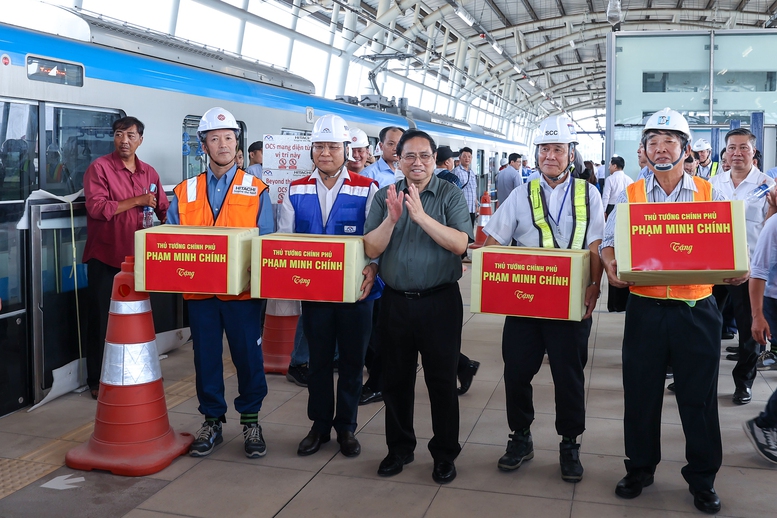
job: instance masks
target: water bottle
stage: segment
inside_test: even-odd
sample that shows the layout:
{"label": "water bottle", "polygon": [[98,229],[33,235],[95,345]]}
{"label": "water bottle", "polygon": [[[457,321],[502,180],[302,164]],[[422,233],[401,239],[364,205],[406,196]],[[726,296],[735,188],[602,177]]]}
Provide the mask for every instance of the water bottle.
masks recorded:
{"label": "water bottle", "polygon": [[[153,225],[153,219],[154,211],[151,206],[145,206],[143,209],[143,228],[151,228]],[[156,193],[156,184],[151,184],[149,188],[151,193]]]}
{"label": "water bottle", "polygon": [[765,183],[761,184],[751,192],[747,196],[745,200],[747,204],[759,200],[765,196],[769,190],[769,186]]}

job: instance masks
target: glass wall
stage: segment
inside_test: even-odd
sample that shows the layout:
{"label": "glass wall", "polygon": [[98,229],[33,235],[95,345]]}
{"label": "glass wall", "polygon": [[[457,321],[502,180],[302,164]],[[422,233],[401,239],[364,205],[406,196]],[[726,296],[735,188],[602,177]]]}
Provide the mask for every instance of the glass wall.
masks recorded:
{"label": "glass wall", "polygon": [[[777,44],[777,34],[760,31],[726,31],[678,32],[640,33],[617,32],[608,36],[607,155],[617,154],[627,158],[627,173],[636,178],[639,169],[636,165],[636,152],[644,123],[649,115],[663,108],[668,107],[681,112],[688,120],[695,138],[710,138],[712,128],[728,129],[734,119],[747,128],[752,112],[764,112],[764,125],[777,125],[777,62],[770,55]],[[774,165],[776,156],[765,156],[765,167]],[[773,146],[765,142],[763,151],[772,150]],[[710,74],[711,61],[714,68]]]}

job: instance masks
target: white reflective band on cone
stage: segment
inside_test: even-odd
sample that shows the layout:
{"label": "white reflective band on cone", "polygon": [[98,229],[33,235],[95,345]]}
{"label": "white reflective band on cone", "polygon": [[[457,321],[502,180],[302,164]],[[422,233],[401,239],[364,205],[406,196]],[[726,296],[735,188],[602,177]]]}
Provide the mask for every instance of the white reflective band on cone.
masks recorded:
{"label": "white reflective band on cone", "polygon": [[151,312],[151,306],[150,299],[144,299],[146,300],[126,302],[111,300],[109,312],[115,314],[137,314]]}
{"label": "white reflective band on cone", "polygon": [[485,226],[490,220],[491,215],[480,215],[478,220],[477,223],[479,226]]}
{"label": "white reflective band on cone", "polygon": [[150,342],[131,344],[115,344],[106,341],[102,369],[101,383],[112,385],[132,385],[148,383],[162,378],[161,367],[157,352],[156,340]]}

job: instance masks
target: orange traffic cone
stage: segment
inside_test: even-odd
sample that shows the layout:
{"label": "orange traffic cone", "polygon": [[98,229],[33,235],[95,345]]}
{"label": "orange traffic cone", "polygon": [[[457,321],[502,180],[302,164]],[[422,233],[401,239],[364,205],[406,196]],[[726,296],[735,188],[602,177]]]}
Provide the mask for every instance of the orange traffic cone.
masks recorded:
{"label": "orange traffic cone", "polygon": [[265,373],[277,373],[285,375],[288,371],[294,344],[296,329],[300,313],[300,301],[278,300],[272,299],[267,301],[267,306],[262,341],[262,347]]}
{"label": "orange traffic cone", "polygon": [[106,337],[94,431],[89,441],[70,450],[66,456],[66,463],[69,468],[84,470],[100,469],[124,476],[142,476],[155,473],[167,467],[177,457],[187,452],[194,436],[187,433],[176,433],[169,424],[157,348],[149,295],[135,291],[134,257],[127,257],[114,279]]}
{"label": "orange traffic cone", "polygon": [[486,191],[481,197],[479,213],[476,222],[475,242],[468,247],[473,250],[483,246],[487,237],[483,231],[484,226],[488,223],[492,214],[491,201],[490,194]]}

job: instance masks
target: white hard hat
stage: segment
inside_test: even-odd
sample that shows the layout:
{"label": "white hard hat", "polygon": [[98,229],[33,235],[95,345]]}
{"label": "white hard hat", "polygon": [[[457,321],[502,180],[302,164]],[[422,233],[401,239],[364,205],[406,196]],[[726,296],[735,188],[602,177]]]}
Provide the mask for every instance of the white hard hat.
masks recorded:
{"label": "white hard hat", "polygon": [[534,140],[535,145],[555,143],[573,143],[577,145],[578,141],[573,122],[567,115],[554,115],[547,118],[539,125],[539,133]]}
{"label": "white hard hat", "polygon": [[692,145],[692,151],[697,152],[705,150],[710,150],[712,149],[711,145],[706,139],[700,138]]}
{"label": "white hard hat", "polygon": [[200,120],[197,132],[198,137],[201,141],[205,139],[205,134],[209,131],[219,129],[229,129],[233,130],[239,135],[240,128],[234,116],[228,111],[219,107],[214,107],[205,112]]}
{"label": "white hard hat", "polygon": [[508,159],[506,158],[502,158],[500,161],[500,166],[504,166],[508,164]]}
{"label": "white hard hat", "polygon": [[328,114],[319,118],[314,125],[311,136],[311,143],[322,142],[351,142],[351,136],[349,127],[343,118],[336,115]]}
{"label": "white hard hat", "polygon": [[648,120],[643,130],[643,135],[650,130],[663,130],[676,131],[684,134],[688,140],[692,137],[689,126],[683,115],[678,112],[667,107],[654,113]]}
{"label": "white hard hat", "polygon": [[367,135],[363,130],[354,127],[350,129],[350,141],[351,147],[358,148],[369,147],[370,143]]}

